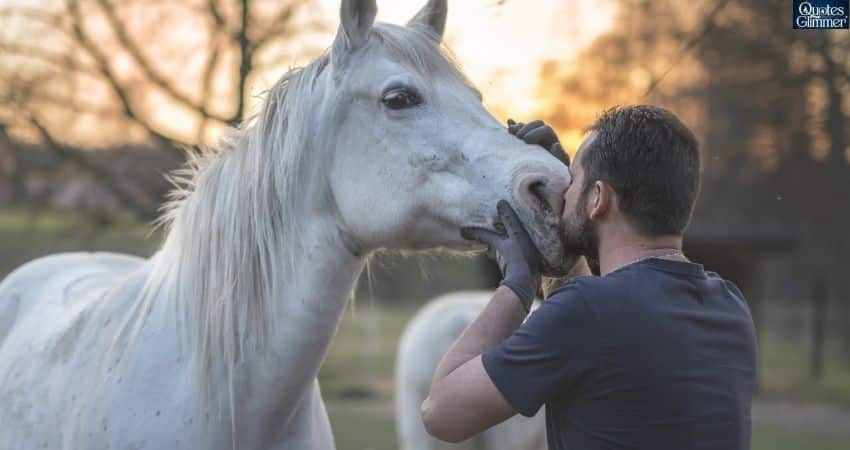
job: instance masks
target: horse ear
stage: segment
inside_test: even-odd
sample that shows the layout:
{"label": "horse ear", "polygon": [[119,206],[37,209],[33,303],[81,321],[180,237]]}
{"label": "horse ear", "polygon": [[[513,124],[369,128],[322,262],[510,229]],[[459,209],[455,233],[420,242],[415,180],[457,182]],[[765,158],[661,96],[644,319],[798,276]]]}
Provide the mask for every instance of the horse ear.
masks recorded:
{"label": "horse ear", "polygon": [[447,0],[429,0],[427,4],[409,21],[408,26],[417,26],[424,27],[434,32],[441,40],[444,33],[448,11]]}
{"label": "horse ear", "polygon": [[367,38],[368,34],[374,23],[377,12],[376,0],[343,0],[341,4],[341,9],[340,14],[341,20],[340,27],[333,46],[333,53],[340,55],[357,48],[364,44]]}

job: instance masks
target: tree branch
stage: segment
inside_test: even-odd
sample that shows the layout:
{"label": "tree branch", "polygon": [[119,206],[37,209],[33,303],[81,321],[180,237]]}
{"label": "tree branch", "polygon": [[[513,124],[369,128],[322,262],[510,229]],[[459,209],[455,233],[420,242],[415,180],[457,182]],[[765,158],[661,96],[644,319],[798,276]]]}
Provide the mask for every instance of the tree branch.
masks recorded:
{"label": "tree branch", "polygon": [[667,76],[684,58],[689,52],[693,49],[707,36],[711,33],[716,26],[716,17],[730,2],[730,0],[719,1],[707,16],[700,29],[701,30],[692,36],[680,50],[667,69],[658,76],[653,79],[642,97],[644,98],[650,95]]}
{"label": "tree branch", "polygon": [[183,105],[196,111],[205,118],[223,122],[228,119],[218,115],[208,110],[202,102],[198,103],[182,93],[154,68],[136,43],[128,33],[118,17],[114,8],[108,0],[97,0],[103,10],[112,31],[120,43],[139,67],[149,82],[162,90],[174,100]]}
{"label": "tree branch", "polygon": [[186,157],[175,143],[180,143],[184,145],[191,145],[168,137],[157,131],[135,111],[127,93],[113,72],[106,57],[88,36],[83,28],[83,23],[77,0],[68,0],[67,7],[72,19],[72,30],[77,41],[95,61],[98,66],[98,70],[104,77],[118,99],[124,113],[128,119],[142,127],[159,145],[182,158]]}
{"label": "tree branch", "polygon": [[67,33],[65,18],[61,15],[37,8],[23,7],[12,7],[0,8],[0,18],[21,17],[31,21],[43,24],[63,32]]}
{"label": "tree branch", "polygon": [[[215,34],[211,32],[209,43],[209,49],[210,55],[208,59],[202,82],[202,91],[201,95],[202,100],[206,105],[212,93],[212,84],[214,79],[215,69],[218,63],[219,53],[219,44]],[[202,117],[197,132],[197,142],[203,142],[208,121],[206,117]]]}
{"label": "tree branch", "polygon": [[5,42],[0,42],[0,50],[4,56],[11,56],[39,61],[45,64],[61,69],[74,71],[88,75],[96,76],[100,73],[97,68],[90,66],[82,65],[67,56],[69,54],[49,50],[38,46]]}
{"label": "tree branch", "polygon": [[210,15],[213,19],[214,27],[217,28],[222,28],[226,26],[226,22],[220,11],[217,0],[208,0],[207,6],[207,10]]}
{"label": "tree branch", "polygon": [[259,48],[263,46],[271,40],[286,30],[286,26],[281,24],[287,24],[292,17],[298,6],[291,5],[282,8],[280,12],[270,21],[270,26],[254,40],[255,48]]}
{"label": "tree branch", "polygon": [[31,103],[39,104],[50,105],[51,107],[68,111],[81,115],[89,115],[104,120],[113,120],[118,121],[122,119],[121,111],[107,108],[86,102],[82,102],[71,97],[63,96],[47,96],[35,95],[30,98]]}
{"label": "tree branch", "polygon": [[247,80],[253,68],[253,46],[248,34],[250,23],[250,0],[241,0],[241,15],[240,26],[236,37],[239,59],[239,65],[237,81],[237,108],[233,115],[227,122],[232,126],[238,126],[243,119],[246,107],[245,103],[246,101]]}
{"label": "tree branch", "polygon": [[61,160],[67,160],[71,161],[80,168],[92,175],[95,181],[103,185],[126,207],[144,218],[149,219],[156,216],[156,209],[152,206],[154,202],[149,199],[145,201],[138,199],[137,194],[126,188],[119,177],[112,172],[94,163],[80,153],[59,143],[53,137],[48,130],[34,115],[30,114],[27,119],[38,133],[48,148]]}

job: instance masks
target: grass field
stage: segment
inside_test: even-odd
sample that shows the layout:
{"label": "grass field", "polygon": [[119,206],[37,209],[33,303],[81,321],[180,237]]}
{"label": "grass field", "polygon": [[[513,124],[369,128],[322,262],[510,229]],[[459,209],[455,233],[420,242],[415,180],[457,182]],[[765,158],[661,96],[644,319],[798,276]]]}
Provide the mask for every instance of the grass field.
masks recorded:
{"label": "grass field", "polygon": [[[415,302],[398,300],[393,307],[386,302],[374,302],[362,295],[349,309],[320,375],[339,450],[388,450],[397,448],[393,414],[393,367],[398,339],[407,321],[415,311]],[[850,450],[850,360],[834,344],[827,347],[825,379],[817,383],[809,382],[807,369],[806,341],[783,335],[768,328],[762,330],[760,343],[760,401],[754,412],[753,450]],[[144,255],[151,255],[158,243],[158,235],[150,236],[149,227],[128,220],[120,220],[106,228],[98,227],[79,215],[65,213],[39,214],[22,211],[0,211],[0,277],[25,261],[49,253],[80,250],[108,250]]]}
{"label": "grass field", "polygon": [[770,425],[757,425],[754,430],[752,446],[752,450],[847,450],[850,446],[850,425],[843,431],[813,433],[804,431],[788,430],[777,424]]}
{"label": "grass field", "polygon": [[[382,402],[361,402],[329,401],[328,406],[336,439],[338,450],[382,450],[397,449],[394,424],[391,413]],[[788,430],[780,424],[757,424],[754,428],[752,450],[848,450],[850,441],[850,429],[838,430],[831,432],[809,432],[802,430]]]}
{"label": "grass field", "polygon": [[[850,356],[834,341],[827,346],[825,359],[827,368],[823,374],[823,378],[817,382],[811,382],[809,374],[809,363],[808,342],[802,339],[789,337],[772,330],[767,330],[761,333],[759,344],[760,382],[760,396],[767,398],[775,398],[792,401],[833,403],[846,408],[850,408]],[[845,448],[850,450],[850,442]]]}

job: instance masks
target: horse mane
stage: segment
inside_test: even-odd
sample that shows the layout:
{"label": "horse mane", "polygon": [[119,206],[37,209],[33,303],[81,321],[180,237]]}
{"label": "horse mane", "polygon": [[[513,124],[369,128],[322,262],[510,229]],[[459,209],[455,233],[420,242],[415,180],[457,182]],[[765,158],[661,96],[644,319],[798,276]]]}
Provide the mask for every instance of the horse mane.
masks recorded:
{"label": "horse mane", "polygon": [[[290,70],[269,91],[261,110],[238,128],[231,130],[216,146],[192,154],[188,163],[170,177],[175,186],[156,224],[166,230],[167,236],[160,250],[153,258],[151,273],[122,333],[132,329],[127,340],[130,345],[158,297],[174,302],[179,323],[188,338],[190,353],[197,363],[201,397],[206,398],[212,376],[222,375],[230,382],[231,406],[233,402],[233,374],[240,357],[247,351],[262,351],[266,345],[276,306],[281,303],[280,293],[287,291],[283,274],[290,273],[297,263],[299,227],[298,215],[310,201],[330,197],[324,163],[332,156],[316,153],[323,151],[319,137],[311,126],[316,118],[316,97],[322,95],[319,77],[330,68],[331,55],[327,52],[307,66]],[[378,24],[371,31],[367,46],[379,46],[419,73],[426,80],[438,73],[445,73],[470,86],[451,56],[434,35],[425,29]],[[212,364],[219,357],[224,366]],[[224,373],[212,372],[223,366]]]}

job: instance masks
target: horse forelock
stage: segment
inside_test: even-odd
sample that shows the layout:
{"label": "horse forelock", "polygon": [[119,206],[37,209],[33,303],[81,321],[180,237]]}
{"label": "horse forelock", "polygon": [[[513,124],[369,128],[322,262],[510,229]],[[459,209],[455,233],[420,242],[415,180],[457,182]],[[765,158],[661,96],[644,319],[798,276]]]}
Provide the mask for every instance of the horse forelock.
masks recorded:
{"label": "horse forelock", "polygon": [[375,25],[371,31],[368,46],[380,51],[386,51],[393,59],[402,63],[418,73],[423,80],[430,81],[442,75],[460,82],[472,88],[472,82],[466,77],[452,52],[431,29],[415,26],[399,26],[391,24],[380,23]]}

